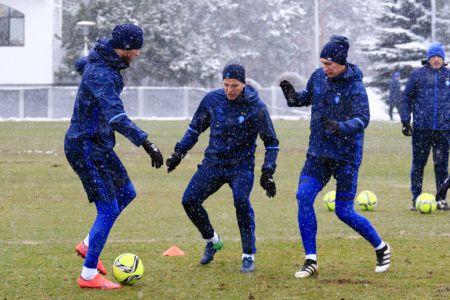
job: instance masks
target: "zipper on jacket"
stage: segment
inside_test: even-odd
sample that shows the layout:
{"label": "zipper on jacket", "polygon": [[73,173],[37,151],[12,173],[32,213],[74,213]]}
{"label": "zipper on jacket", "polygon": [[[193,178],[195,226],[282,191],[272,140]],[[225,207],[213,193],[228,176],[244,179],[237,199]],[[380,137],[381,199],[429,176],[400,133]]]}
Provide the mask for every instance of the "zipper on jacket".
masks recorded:
{"label": "zipper on jacket", "polygon": [[438,75],[439,71],[437,70],[435,70],[435,79],[434,96],[434,115],[433,126],[433,130],[436,130],[437,112],[437,99],[438,79]]}

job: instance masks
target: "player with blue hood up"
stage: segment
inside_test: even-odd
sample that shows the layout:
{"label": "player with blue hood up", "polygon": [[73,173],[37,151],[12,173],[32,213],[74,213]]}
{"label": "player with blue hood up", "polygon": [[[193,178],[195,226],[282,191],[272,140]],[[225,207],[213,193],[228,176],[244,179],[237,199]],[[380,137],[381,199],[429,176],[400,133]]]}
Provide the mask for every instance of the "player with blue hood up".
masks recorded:
{"label": "player with blue hood up", "polygon": [[131,24],[122,24],[116,26],[112,32],[111,38],[98,40],[88,56],[77,62],[76,67],[82,78],[75,101],[74,109],[70,124],[65,136],[64,145],[65,154],[69,163],[80,179],[87,195],[89,202],[94,202],[97,210],[97,215],[88,235],[75,249],[77,253],[85,259],[82,272],[78,280],[78,285],[83,288],[115,289],[120,288],[119,284],[113,283],[98,273],[107,274],[106,270],[99,258],[113,224],[122,211],[136,196],[136,192],[124,166],[114,151],[115,141],[115,132],[122,134],[136,146],[142,146],[150,156],[153,167],[160,168],[163,163],[163,157],[159,150],[148,138],[148,134],[138,127],[127,115],[120,97],[124,84],[122,76],[120,72],[128,67],[133,60],[139,56],[143,41],[143,32],[138,26]]}

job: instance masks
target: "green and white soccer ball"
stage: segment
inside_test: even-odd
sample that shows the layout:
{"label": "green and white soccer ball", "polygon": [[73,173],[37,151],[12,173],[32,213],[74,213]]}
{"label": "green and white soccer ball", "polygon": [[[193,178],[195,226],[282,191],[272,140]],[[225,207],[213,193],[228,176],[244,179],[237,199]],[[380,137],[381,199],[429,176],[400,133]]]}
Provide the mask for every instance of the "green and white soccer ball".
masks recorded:
{"label": "green and white soccer ball", "polygon": [[124,253],[117,257],[114,262],[113,267],[113,274],[117,282],[127,285],[132,285],[141,279],[144,272],[144,268],[142,262],[138,256],[133,254],[128,253]]}
{"label": "green and white soccer ball", "polygon": [[335,204],[336,192],[334,191],[330,191],[325,194],[323,200],[324,206],[330,211],[335,211]]}
{"label": "green and white soccer ball", "polygon": [[373,192],[366,190],[359,192],[357,199],[356,198],[359,208],[363,211],[373,211],[377,205],[378,203],[377,197]]}
{"label": "green and white soccer ball", "polygon": [[417,211],[423,214],[430,214],[436,210],[437,208],[437,203],[436,203],[434,195],[427,193],[423,193],[417,197],[415,206]]}

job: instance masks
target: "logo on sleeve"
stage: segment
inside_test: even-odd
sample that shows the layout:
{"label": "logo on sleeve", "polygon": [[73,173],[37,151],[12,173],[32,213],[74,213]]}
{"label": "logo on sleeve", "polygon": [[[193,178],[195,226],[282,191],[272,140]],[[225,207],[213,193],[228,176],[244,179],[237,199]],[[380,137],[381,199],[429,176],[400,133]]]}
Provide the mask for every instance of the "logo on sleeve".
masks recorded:
{"label": "logo on sleeve", "polygon": [[242,115],[238,117],[238,121],[241,125],[243,123],[245,119],[244,116],[243,117]]}
{"label": "logo on sleeve", "polygon": [[450,85],[450,79],[447,78],[445,82],[445,84],[448,88]]}

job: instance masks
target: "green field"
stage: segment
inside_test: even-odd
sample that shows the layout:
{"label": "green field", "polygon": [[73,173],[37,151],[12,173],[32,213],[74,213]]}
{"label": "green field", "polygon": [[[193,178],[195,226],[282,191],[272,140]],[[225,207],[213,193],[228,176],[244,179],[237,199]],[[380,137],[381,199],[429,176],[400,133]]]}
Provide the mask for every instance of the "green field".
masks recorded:
{"label": "green field", "polygon": [[[379,201],[376,211],[364,213],[372,222],[384,240],[391,244],[393,255],[391,270],[384,274],[374,274],[375,254],[370,245],[339,221],[333,213],[326,211],[320,200],[324,193],[335,188],[333,180],[317,198],[319,277],[301,281],[293,276],[303,262],[304,256],[298,232],[296,194],[299,171],[303,165],[309,132],[307,121],[275,121],[281,148],[275,177],[278,193],[274,199],[267,198],[258,183],[263,153],[260,140],[257,155],[257,178],[251,198],[255,212],[258,253],[256,257],[256,273],[240,274],[241,247],[230,190],[226,185],[205,203],[215,228],[225,241],[225,247],[208,267],[197,264],[205,243],[186,216],[180,203],[183,191],[201,159],[208,137],[206,133],[174,173],[167,174],[166,170],[150,168],[149,156],[122,137],[118,137],[117,152],[126,166],[138,192],[138,197],[116,222],[101,258],[105,264],[111,265],[114,258],[125,251],[140,255],[145,267],[145,275],[137,285],[114,291],[85,290],[77,287],[76,280],[82,268],[82,260],[75,255],[74,247],[87,233],[95,216],[95,208],[88,203],[79,180],[70,168],[63,153],[63,138],[68,122],[0,122],[0,263],[2,278],[0,282],[0,299],[300,299],[450,299],[450,266],[450,212],[439,211],[430,215],[423,215],[410,211],[409,173],[411,158],[410,138],[402,137],[399,124],[372,122],[367,131],[363,163],[360,172],[358,190],[369,189],[377,194]],[[138,121],[167,157],[186,129],[187,122]],[[435,193],[431,159],[425,173],[424,191]],[[160,255],[172,245],[176,245],[187,253],[185,257],[167,257]]]}

